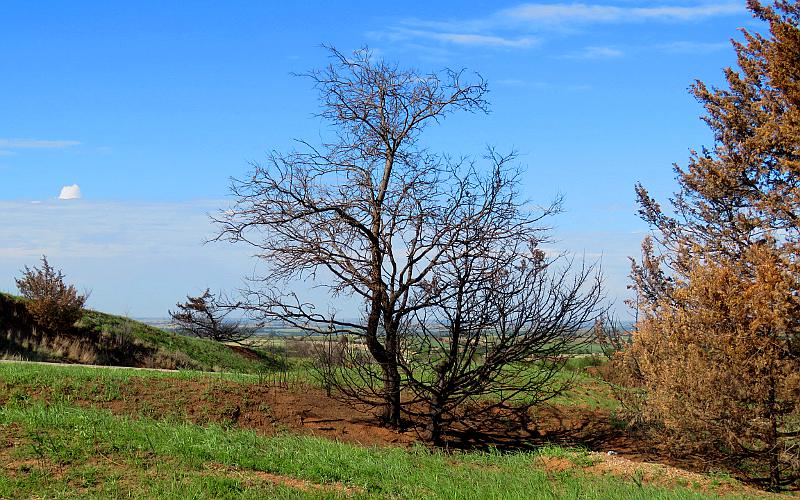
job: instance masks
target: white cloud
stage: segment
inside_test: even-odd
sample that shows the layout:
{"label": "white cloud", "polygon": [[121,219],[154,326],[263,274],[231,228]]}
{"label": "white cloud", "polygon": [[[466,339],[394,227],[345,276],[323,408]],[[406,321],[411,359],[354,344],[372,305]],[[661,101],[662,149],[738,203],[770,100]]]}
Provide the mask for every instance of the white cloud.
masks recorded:
{"label": "white cloud", "polygon": [[80,187],[76,184],[71,185],[62,187],[58,198],[62,200],[81,199],[81,192]]}
{"label": "white cloud", "polygon": [[494,16],[494,22],[501,24],[527,23],[542,24],[601,23],[619,22],[656,21],[694,21],[711,17],[741,13],[745,10],[743,3],[729,3],[724,3],[689,6],[622,7],[606,5],[578,3],[524,4],[500,11]]}
{"label": "white cloud", "polygon": [[426,38],[453,44],[462,45],[521,48],[534,46],[537,42],[533,37],[505,38],[506,37],[466,33],[434,32],[419,30],[407,30],[397,29],[395,33],[412,37]]}
{"label": "white cloud", "polygon": [[634,46],[628,46],[623,49],[618,47],[602,46],[588,46],[578,51],[561,56],[566,59],[600,60],[605,59],[612,59],[622,57],[629,53],[632,54],[639,54],[649,52],[660,52],[665,54],[682,55],[699,55],[712,53],[721,50],[729,48],[730,44],[726,42],[722,43],[706,42],[676,41],[674,42],[648,45]]}
{"label": "white cloud", "polygon": [[623,56],[624,52],[618,49],[612,47],[598,46],[589,46],[576,53],[570,54],[564,57],[571,59],[585,59],[589,60],[606,59],[618,58]]}
{"label": "white cloud", "polygon": [[654,46],[655,49],[672,54],[697,54],[699,53],[706,54],[722,50],[730,49],[731,46],[729,42],[710,43],[686,41],[678,41],[674,42],[666,43]]}
{"label": "white cloud", "polygon": [[[409,43],[413,40],[432,40],[454,45],[521,49],[539,45],[545,33],[549,31],[568,32],[579,26],[595,24],[613,24],[651,22],[694,22],[714,17],[741,14],[746,11],[744,2],[722,2],[692,5],[625,6],[584,3],[525,3],[509,8],[496,11],[479,18],[443,21],[418,19],[405,19],[381,32],[374,31],[367,34],[379,39]],[[600,57],[617,57],[622,54],[606,51],[593,54]],[[674,50],[689,50],[677,45]]]}
{"label": "white cloud", "polygon": [[47,140],[33,139],[11,138],[0,138],[0,156],[13,156],[17,154],[12,150],[21,149],[60,149],[80,145],[80,141],[68,140]]}
{"label": "white cloud", "polygon": [[68,140],[46,140],[30,139],[8,138],[0,138],[0,149],[58,149],[79,145],[80,141]]}
{"label": "white cloud", "polygon": [[497,46],[498,47],[514,47],[519,48],[533,46],[537,41],[531,37],[513,38],[506,38],[495,36],[480,35],[474,34],[450,33],[440,33],[432,35],[437,39],[453,43],[467,45]]}

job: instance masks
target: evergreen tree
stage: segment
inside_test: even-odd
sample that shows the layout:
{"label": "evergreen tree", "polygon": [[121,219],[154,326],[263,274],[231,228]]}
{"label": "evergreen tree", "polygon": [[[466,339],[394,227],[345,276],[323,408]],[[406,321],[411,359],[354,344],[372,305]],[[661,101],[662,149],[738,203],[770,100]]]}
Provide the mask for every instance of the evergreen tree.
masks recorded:
{"label": "evergreen tree", "polygon": [[727,89],[711,88],[698,80],[691,91],[706,109],[705,121],[714,133],[715,147],[692,153],[687,168],[675,167],[680,188],[665,211],[640,184],[637,188],[641,216],[652,226],[658,244],[645,240],[642,263],[634,263],[632,275],[638,296],[640,318],[632,345],[624,354],[644,394],[642,408],[645,419],[656,422],[675,449],[687,452],[703,449],[747,465],[755,476],[763,476],[773,490],[795,481],[800,471],[800,314],[798,252],[800,245],[800,58],[800,9],[795,2],[780,1],[769,7],[752,0],[747,3],[754,16],[770,25],[767,36],[743,30],[744,42],[733,41],[739,67],[725,69]]}

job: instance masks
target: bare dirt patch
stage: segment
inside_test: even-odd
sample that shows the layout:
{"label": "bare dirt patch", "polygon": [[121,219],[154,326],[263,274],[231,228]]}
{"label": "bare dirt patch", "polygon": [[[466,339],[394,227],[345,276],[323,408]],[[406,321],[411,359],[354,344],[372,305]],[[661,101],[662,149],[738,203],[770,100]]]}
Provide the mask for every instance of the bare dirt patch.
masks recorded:
{"label": "bare dirt patch", "polygon": [[[215,379],[159,379],[135,378],[119,389],[119,395],[108,401],[102,387],[95,390],[97,397],[76,394],[72,395],[74,403],[83,406],[107,409],[118,415],[141,416],[157,419],[176,418],[202,425],[211,423],[252,430],[269,435],[287,431],[365,445],[387,445],[408,446],[417,439],[413,432],[398,432],[381,426],[377,419],[360,412],[353,407],[327,397],[324,391],[304,386],[301,391]],[[39,394],[46,399],[49,395]]]}
{"label": "bare dirt patch", "polygon": [[288,487],[305,492],[337,492],[352,495],[364,492],[361,488],[351,487],[339,482],[335,482],[322,484],[289,476],[281,475],[263,471],[258,471],[242,469],[227,466],[220,464],[210,464],[205,467],[210,471],[216,474],[221,474],[243,480],[248,483],[261,482],[265,482]]}
{"label": "bare dirt patch", "polygon": [[594,464],[585,468],[586,472],[599,475],[608,474],[620,478],[648,484],[653,484],[671,488],[678,487],[688,487],[708,493],[713,493],[720,496],[731,494],[745,495],[762,498],[782,498],[780,494],[772,494],[737,482],[725,477],[716,478],[706,475],[659,463],[636,461],[616,455],[609,455],[595,452],[590,454]]}
{"label": "bare dirt patch", "polygon": [[561,472],[576,468],[576,465],[571,461],[565,458],[559,457],[540,457],[539,463],[545,471],[558,473]]}
{"label": "bare dirt patch", "polygon": [[243,357],[247,359],[258,361],[262,359],[260,355],[256,352],[249,348],[237,345],[226,344],[229,349],[235,352]]}

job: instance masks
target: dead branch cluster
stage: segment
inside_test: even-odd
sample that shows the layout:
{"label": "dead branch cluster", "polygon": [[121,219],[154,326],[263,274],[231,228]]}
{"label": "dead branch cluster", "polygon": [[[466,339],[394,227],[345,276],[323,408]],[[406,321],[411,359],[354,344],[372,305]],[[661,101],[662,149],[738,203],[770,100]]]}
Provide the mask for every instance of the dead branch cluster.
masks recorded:
{"label": "dead branch cluster", "polygon": [[200,296],[187,296],[187,302],[176,304],[177,311],[169,311],[170,316],[180,332],[187,335],[211,340],[219,342],[229,342],[240,343],[252,337],[258,329],[259,325],[248,325],[239,320],[228,319],[229,315],[237,310],[238,304],[234,304],[224,296],[216,296],[207,289]]}

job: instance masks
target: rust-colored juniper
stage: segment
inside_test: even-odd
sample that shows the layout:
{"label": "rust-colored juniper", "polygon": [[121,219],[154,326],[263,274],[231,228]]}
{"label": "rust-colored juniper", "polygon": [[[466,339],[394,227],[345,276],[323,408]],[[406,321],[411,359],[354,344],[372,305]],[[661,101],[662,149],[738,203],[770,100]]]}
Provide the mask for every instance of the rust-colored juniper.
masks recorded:
{"label": "rust-colored juniper", "polygon": [[20,278],[14,279],[21,295],[28,299],[25,305],[27,310],[36,324],[45,334],[71,334],[75,323],[81,317],[84,305],[87,299],[87,294],[79,294],[75,286],[66,284],[61,270],[57,270],[50,265],[47,259],[44,255],[41,260],[41,267],[25,267]]}
{"label": "rust-colored juniper", "polygon": [[642,395],[643,418],[655,424],[676,452],[713,451],[726,457],[774,490],[795,481],[800,473],[800,270],[798,259],[800,252],[800,34],[800,7],[794,2],[777,2],[770,8],[752,0],[748,4],[755,17],[769,24],[768,36],[744,30],[744,42],[734,42],[739,67],[726,69],[727,89],[710,88],[698,81],[691,90],[707,111],[704,119],[715,134],[715,147],[693,153],[687,168],[676,168],[680,190],[671,201],[671,211],[665,211],[641,185],[637,189],[642,217],[653,227],[656,240],[645,240],[643,261],[634,264],[632,274],[638,295],[639,319],[632,345],[621,355]]}

